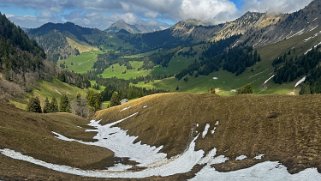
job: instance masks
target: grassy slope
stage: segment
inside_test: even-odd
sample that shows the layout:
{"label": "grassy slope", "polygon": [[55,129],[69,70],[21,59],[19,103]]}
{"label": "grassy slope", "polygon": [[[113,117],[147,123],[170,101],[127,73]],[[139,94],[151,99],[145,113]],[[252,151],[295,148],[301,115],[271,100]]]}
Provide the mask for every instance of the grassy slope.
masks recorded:
{"label": "grassy slope", "polygon": [[15,105],[18,108],[25,110],[27,106],[28,99],[32,96],[36,96],[40,98],[41,103],[44,103],[46,97],[50,98],[55,97],[59,103],[59,101],[60,97],[64,94],[69,95],[67,96],[71,99],[75,98],[78,93],[82,95],[84,98],[87,94],[87,89],[81,89],[75,86],[70,85],[66,83],[64,83],[56,79],[55,78],[52,82],[42,81],[41,81],[37,84],[39,85],[34,88],[32,92],[27,94],[25,98],[21,99],[15,99],[11,100],[11,103]]}
{"label": "grassy slope", "polygon": [[[62,164],[89,170],[94,169],[103,169],[117,163],[118,158],[114,157],[112,152],[106,149],[93,146],[89,146],[74,142],[65,142],[55,138],[51,131],[60,133],[68,137],[86,141],[93,141],[94,132],[85,132],[89,127],[87,126],[88,122],[83,119],[68,113],[40,114],[30,113],[24,112],[13,107],[2,103],[0,106],[0,116],[7,119],[0,119],[0,149],[5,148],[13,149],[22,153],[47,162],[58,164]],[[105,179],[99,179],[82,177],[56,172],[25,162],[12,159],[4,156],[0,154],[0,180],[78,180],[107,180]],[[136,180],[158,180],[185,180],[192,177],[193,173],[181,174],[161,178],[157,177]],[[110,179],[113,180],[129,180],[127,179]]]}
{"label": "grassy slope", "polygon": [[[82,118],[66,113],[44,114],[27,113],[5,104],[1,104],[0,117],[6,117],[6,119],[0,119],[0,148],[6,148],[13,149],[28,155],[53,163],[70,165],[81,168],[103,168],[109,164],[113,165],[113,153],[108,150],[96,147],[92,147],[73,142],[69,142],[69,143],[61,141],[55,138],[51,131],[54,131],[59,133],[63,133],[71,137],[87,141],[91,141],[95,133],[85,133],[84,131],[87,126],[88,122]],[[5,174],[4,166],[5,164],[0,161],[1,166],[0,175]],[[105,163],[101,163],[104,159]],[[83,128],[76,127],[78,126]]]}
{"label": "grassy slope", "polygon": [[[321,42],[321,35],[318,36],[305,42],[304,40],[309,37],[313,36],[321,30],[321,28],[317,28],[317,29],[296,37],[282,41],[278,43],[259,48],[258,51],[262,58],[262,61],[247,69],[243,74],[236,76],[228,72],[222,70],[218,72],[213,73],[208,76],[201,76],[197,78],[189,77],[189,82],[179,81],[174,78],[174,77],[147,83],[141,82],[135,86],[150,88],[156,88],[174,91],[179,85],[180,91],[198,93],[206,92],[212,88],[217,88],[220,90],[219,94],[224,95],[231,95],[230,90],[237,89],[247,84],[252,84],[256,93],[261,94],[289,94],[295,92],[297,94],[298,90],[294,88],[296,81],[281,85],[275,84],[271,82],[267,83],[267,88],[263,85],[264,81],[273,75],[273,68],[271,64],[274,59],[291,49],[295,48],[298,55],[304,53],[313,46]],[[219,80],[213,80],[213,77],[217,77]],[[176,61],[174,58],[169,65]],[[171,71],[171,65],[167,70]],[[177,65],[172,67],[177,68]],[[185,66],[184,62],[182,66]]]}
{"label": "grassy slope", "polygon": [[[210,130],[212,130],[216,122],[219,121],[219,125],[214,135],[208,134],[206,138],[197,140],[197,147],[208,151],[215,146],[218,150],[218,155],[223,154],[231,158],[231,160],[225,164],[220,165],[219,169],[225,171],[237,168],[242,168],[250,166],[254,164],[254,160],[250,160],[238,162],[232,161],[239,155],[247,155],[250,159],[259,154],[264,154],[264,160],[276,160],[286,165],[291,173],[297,172],[310,167],[316,167],[321,169],[321,131],[321,106],[321,96],[240,96],[222,97],[206,94],[199,94],[173,93],[153,95],[132,101],[124,105],[101,111],[96,114],[96,119],[102,119],[104,123],[115,121],[136,112],[140,112],[137,116],[120,124],[121,127],[127,130],[130,135],[137,135],[142,142],[152,145],[164,146],[163,150],[171,156],[178,154],[184,151],[192,136],[202,132],[206,123],[210,123]],[[132,106],[130,109],[120,112],[124,107]],[[148,106],[145,110],[142,106]],[[196,124],[201,125],[196,128]]]}
{"label": "grassy slope", "polygon": [[[153,95],[132,101],[124,105],[97,112],[96,119],[102,119],[102,123],[113,122],[136,112],[140,113],[136,116],[117,125],[128,130],[128,134],[137,136],[144,143],[157,146],[164,145],[163,151],[171,156],[179,154],[185,150],[192,138],[203,131],[206,123],[210,123],[210,130],[212,130],[215,123],[219,121],[215,134],[208,133],[206,137],[197,139],[197,149],[210,150],[215,146],[218,151],[218,155],[223,154],[230,158],[228,162],[216,166],[217,170],[226,171],[248,167],[262,161],[269,160],[278,161],[287,166],[291,173],[295,173],[307,168],[314,167],[321,168],[321,106],[321,95],[301,96],[239,96],[223,97],[207,94],[170,93]],[[85,127],[88,122],[69,114],[40,114],[26,113],[1,103],[0,116],[8,118],[0,121],[0,148],[10,148],[46,161],[61,164],[65,164],[86,169],[91,168],[103,168],[108,164],[113,163],[112,154],[107,150],[75,143],[65,143],[54,138],[50,131],[55,131],[70,137],[89,141],[93,135],[85,132],[83,128],[77,128],[77,126]],[[22,162],[16,161],[0,156],[0,178],[25,178],[34,179],[48,177],[54,180],[58,178],[71,179],[87,179],[54,172]],[[249,159],[242,161],[233,161],[238,155],[247,155]],[[256,161],[251,158],[259,154],[264,154],[263,160]],[[133,106],[125,111],[120,111],[127,106]]]}
{"label": "grassy slope", "polygon": [[[239,88],[249,83],[251,83],[257,92],[262,93],[262,88],[263,82],[268,79],[271,75],[273,71],[270,60],[263,60],[252,67],[247,69],[242,75],[236,76],[228,72],[222,70],[211,74],[208,76],[200,76],[196,78],[194,77],[188,77],[189,80],[186,82],[182,80],[180,82],[173,77],[165,79],[147,83],[140,82],[137,86],[148,88],[156,88],[174,91],[178,85],[180,90],[184,92],[203,93],[207,91],[212,88],[218,88],[221,90],[221,94],[231,94],[230,90]],[[279,91],[279,88],[275,89],[271,89],[270,92],[275,92]],[[282,87],[288,88],[290,85],[285,85]],[[217,77],[218,79],[214,81],[213,77]]]}
{"label": "grassy slope", "polygon": [[72,39],[68,37],[66,38],[69,45],[74,49],[80,50],[78,51],[81,53],[93,51],[98,51],[99,49],[97,48],[84,43],[79,43]]}
{"label": "grassy slope", "polygon": [[137,77],[146,76],[150,73],[150,70],[142,69],[143,63],[142,61],[132,61],[128,62],[130,63],[133,68],[134,69],[126,69],[128,68],[124,65],[121,66],[120,64],[114,64],[106,69],[105,70],[102,74],[103,77],[105,78],[109,78],[116,77],[120,79],[124,79],[127,80],[132,79]]}
{"label": "grassy slope", "polygon": [[156,76],[163,75],[172,75],[177,73],[183,70],[189,66],[194,60],[193,58],[183,58],[179,56],[174,56],[170,62],[169,61],[168,67],[156,66],[151,73],[152,74]]}
{"label": "grassy slope", "polygon": [[89,52],[81,53],[80,55],[76,56],[72,56],[64,60],[60,60],[58,61],[58,65],[65,63],[67,69],[73,71],[77,73],[85,73],[90,70],[91,70],[94,64],[97,60],[97,55],[102,52],[98,51],[91,51]]}
{"label": "grassy slope", "polygon": [[285,52],[295,47],[297,55],[298,54],[302,54],[304,53],[313,46],[314,46],[321,42],[321,34],[318,36],[309,40],[305,42],[304,40],[312,36],[321,31],[321,27],[319,27],[312,31],[306,33],[302,35],[296,36],[292,38],[273,44],[258,49],[259,52],[261,56],[268,60],[272,60],[283,54]]}

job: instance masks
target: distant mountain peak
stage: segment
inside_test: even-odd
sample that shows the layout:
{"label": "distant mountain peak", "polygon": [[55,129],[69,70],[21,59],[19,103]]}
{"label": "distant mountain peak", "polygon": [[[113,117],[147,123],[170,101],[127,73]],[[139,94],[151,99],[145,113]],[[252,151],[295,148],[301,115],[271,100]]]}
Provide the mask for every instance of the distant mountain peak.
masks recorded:
{"label": "distant mountain peak", "polygon": [[242,21],[244,21],[248,20],[253,21],[257,20],[263,16],[267,14],[266,13],[262,13],[256,12],[247,11],[244,15],[237,19],[237,20]]}
{"label": "distant mountain peak", "polygon": [[116,33],[122,31],[120,30],[124,30],[130,33],[135,34],[142,33],[146,33],[158,31],[162,30],[165,28],[167,28],[167,25],[159,23],[149,24],[151,23],[142,23],[133,25],[128,23],[123,20],[119,20],[114,23],[107,29],[104,31],[108,32],[112,32]]}
{"label": "distant mountain peak", "polygon": [[186,26],[190,27],[195,26],[208,26],[213,24],[209,23],[196,19],[187,19],[185,20],[180,21],[174,25],[174,27],[177,26],[177,27]]}

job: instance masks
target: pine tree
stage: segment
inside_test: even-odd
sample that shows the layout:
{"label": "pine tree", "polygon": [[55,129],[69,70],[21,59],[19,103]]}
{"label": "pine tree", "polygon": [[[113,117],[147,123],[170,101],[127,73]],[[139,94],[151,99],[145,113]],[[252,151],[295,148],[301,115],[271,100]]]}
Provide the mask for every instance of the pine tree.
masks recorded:
{"label": "pine tree", "polygon": [[100,93],[96,93],[93,91],[89,91],[87,95],[87,97],[88,105],[94,110],[92,111],[96,111],[100,109],[101,108],[102,100],[102,95]]}
{"label": "pine tree", "polygon": [[51,107],[50,103],[48,99],[48,97],[46,97],[43,110],[43,113],[50,113],[51,111]]}
{"label": "pine tree", "polygon": [[53,97],[50,104],[50,112],[59,112],[58,105],[57,101],[55,97]]}
{"label": "pine tree", "polygon": [[110,102],[112,102],[110,104],[111,106],[115,106],[120,105],[120,97],[119,93],[115,91],[116,92],[113,92]]}
{"label": "pine tree", "polygon": [[27,109],[29,112],[42,113],[42,111],[39,98],[37,97],[34,97],[30,98]]}
{"label": "pine tree", "polygon": [[60,112],[71,112],[71,108],[69,100],[67,96],[67,95],[64,94],[61,98],[60,103]]}

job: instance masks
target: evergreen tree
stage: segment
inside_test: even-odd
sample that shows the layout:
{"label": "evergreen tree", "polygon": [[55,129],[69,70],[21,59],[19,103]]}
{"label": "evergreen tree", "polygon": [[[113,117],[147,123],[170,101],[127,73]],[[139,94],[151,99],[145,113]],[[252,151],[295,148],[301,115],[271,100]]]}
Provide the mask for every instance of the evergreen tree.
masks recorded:
{"label": "evergreen tree", "polygon": [[42,113],[42,111],[39,98],[37,97],[34,97],[30,98],[27,109],[29,112]]}
{"label": "evergreen tree", "polygon": [[119,93],[115,91],[116,92],[113,92],[110,102],[111,102],[110,105],[112,106],[116,106],[121,104],[120,101],[120,97]]}
{"label": "evergreen tree", "polygon": [[50,103],[48,99],[48,97],[46,97],[43,110],[43,113],[50,113],[51,111],[51,107]]}
{"label": "evergreen tree", "polygon": [[71,112],[71,108],[69,100],[66,94],[65,94],[61,97],[60,104],[60,112]]}
{"label": "evergreen tree", "polygon": [[102,99],[102,95],[99,93],[97,93],[93,91],[89,91],[87,95],[88,106],[89,105],[91,107],[93,111],[96,111],[101,109]]}
{"label": "evergreen tree", "polygon": [[50,104],[50,112],[59,112],[58,105],[57,101],[55,97],[53,97]]}

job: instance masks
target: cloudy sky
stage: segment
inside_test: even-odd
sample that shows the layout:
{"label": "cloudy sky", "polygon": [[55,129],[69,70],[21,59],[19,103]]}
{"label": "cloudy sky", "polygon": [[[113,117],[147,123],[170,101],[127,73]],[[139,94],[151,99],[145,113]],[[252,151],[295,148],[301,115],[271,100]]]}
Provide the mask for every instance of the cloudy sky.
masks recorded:
{"label": "cloudy sky", "polygon": [[131,24],[142,23],[147,23],[154,24],[163,23],[171,25],[178,21],[186,19],[200,19],[204,21],[209,21],[219,23],[235,19],[247,11],[270,12],[292,12],[302,8],[313,0],[0,0],[0,12],[5,14],[13,21],[20,26],[29,28],[36,27],[48,22],[65,22],[69,21],[84,26],[105,29],[114,22],[121,19]]}

